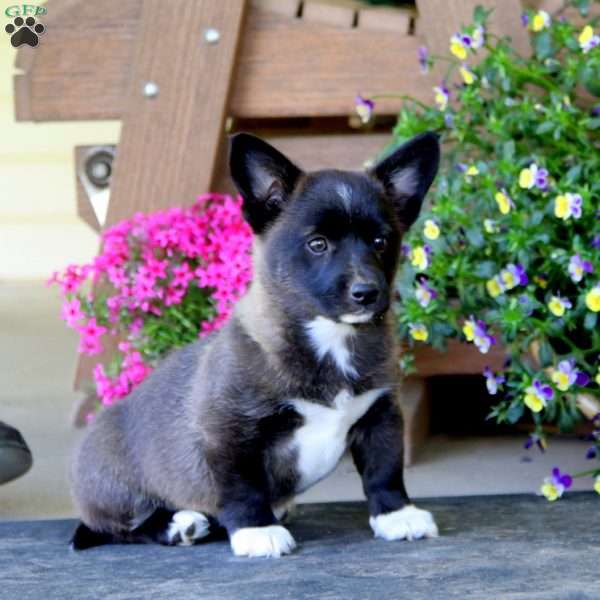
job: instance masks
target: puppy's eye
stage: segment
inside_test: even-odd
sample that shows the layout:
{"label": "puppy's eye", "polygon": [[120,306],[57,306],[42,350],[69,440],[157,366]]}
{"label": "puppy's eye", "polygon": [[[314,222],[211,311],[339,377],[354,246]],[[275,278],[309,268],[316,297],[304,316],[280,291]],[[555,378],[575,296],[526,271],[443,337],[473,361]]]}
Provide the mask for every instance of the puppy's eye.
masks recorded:
{"label": "puppy's eye", "polygon": [[387,245],[387,239],[383,237],[376,237],[373,241],[373,245],[375,250],[378,252],[382,252],[386,249]]}
{"label": "puppy's eye", "polygon": [[327,240],[323,237],[315,237],[308,241],[307,244],[311,252],[315,254],[321,254],[325,252],[328,248]]}

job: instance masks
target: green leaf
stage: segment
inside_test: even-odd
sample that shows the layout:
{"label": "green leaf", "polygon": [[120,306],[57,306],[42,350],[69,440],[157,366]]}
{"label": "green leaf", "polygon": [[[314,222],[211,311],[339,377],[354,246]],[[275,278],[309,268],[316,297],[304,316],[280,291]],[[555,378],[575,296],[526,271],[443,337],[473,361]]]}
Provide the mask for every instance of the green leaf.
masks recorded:
{"label": "green leaf", "polygon": [[543,339],[539,344],[539,359],[541,367],[544,368],[553,364],[554,360],[554,353],[552,347],[547,340]]}
{"label": "green leaf", "polygon": [[582,16],[586,17],[589,13],[590,5],[589,0],[573,0],[573,4],[579,11]]}
{"label": "green leaf", "polygon": [[567,184],[573,184],[578,180],[582,170],[582,164],[576,164],[568,170],[565,176],[565,180]]}
{"label": "green leaf", "polygon": [[495,262],[491,261],[481,261],[477,266],[474,273],[477,277],[484,279],[488,279],[492,278],[495,274],[497,269]]}
{"label": "green leaf", "polygon": [[596,118],[589,119],[587,122],[586,126],[588,129],[595,130],[599,128],[600,128],[600,117],[594,117]]}
{"label": "green leaf", "polygon": [[596,68],[588,63],[587,62],[585,67],[582,71],[581,79],[584,86],[591,94],[597,97],[600,97],[600,69]]}
{"label": "green leaf", "polygon": [[502,152],[504,160],[508,161],[512,161],[515,154],[515,142],[511,139],[503,144],[503,152]]}
{"label": "green leaf", "polygon": [[524,406],[523,402],[519,399],[514,399],[510,405],[506,414],[506,419],[508,423],[513,424],[519,421],[522,416],[524,412]]}
{"label": "green leaf", "polygon": [[535,131],[536,134],[541,135],[547,133],[552,130],[555,129],[556,125],[554,122],[550,121],[545,121],[538,126]]}
{"label": "green leaf", "polygon": [[468,241],[471,244],[475,247],[479,247],[483,246],[485,241],[481,229],[478,227],[474,228],[470,228],[466,230],[465,234]]}
{"label": "green leaf", "polygon": [[481,5],[477,5],[473,12],[473,20],[476,25],[483,25],[487,21],[488,15],[493,11],[487,10]]}
{"label": "green leaf", "polygon": [[534,46],[535,52],[537,56],[540,60],[544,60],[552,56],[554,52],[554,48],[552,39],[550,31],[543,31],[534,37]]}
{"label": "green leaf", "polygon": [[586,330],[593,331],[595,330],[598,318],[598,313],[588,312],[585,317],[584,320],[584,327]]}

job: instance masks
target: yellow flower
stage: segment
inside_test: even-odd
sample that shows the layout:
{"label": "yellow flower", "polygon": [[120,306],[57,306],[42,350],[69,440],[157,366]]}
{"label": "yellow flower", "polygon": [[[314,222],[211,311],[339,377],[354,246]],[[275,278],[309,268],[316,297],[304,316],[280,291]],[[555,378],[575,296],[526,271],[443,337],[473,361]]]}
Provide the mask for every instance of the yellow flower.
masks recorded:
{"label": "yellow flower", "polygon": [[463,326],[463,332],[467,340],[467,341],[472,342],[474,339],[475,335],[475,331],[474,329],[475,325],[471,320],[467,320]]}
{"label": "yellow flower", "polygon": [[493,278],[486,282],[486,288],[489,294],[494,298],[500,295],[503,291],[497,279]]}
{"label": "yellow flower", "polygon": [[595,377],[596,384],[597,383],[600,387],[600,368],[599,368],[597,373]]}
{"label": "yellow flower", "polygon": [[472,85],[474,82],[476,78],[475,74],[469,69],[465,66],[464,65],[459,68],[459,71],[465,84],[468,85]]}
{"label": "yellow flower", "polygon": [[410,334],[413,339],[417,341],[423,341],[423,342],[427,341],[429,336],[427,328],[422,324],[419,323],[415,324],[410,324],[409,327]]}
{"label": "yellow flower", "polygon": [[499,210],[503,214],[508,214],[511,209],[511,201],[507,194],[502,191],[498,191],[495,195],[495,199],[498,205]]}
{"label": "yellow flower", "polygon": [[453,35],[450,41],[450,52],[456,57],[461,60],[465,60],[467,57],[467,51],[466,47],[458,35]]}
{"label": "yellow flower", "polygon": [[531,29],[535,32],[539,32],[546,28],[550,26],[551,19],[549,14],[545,11],[539,11],[533,18],[531,22]]}
{"label": "yellow flower", "polygon": [[427,250],[422,246],[417,246],[412,249],[411,254],[411,264],[416,268],[420,270],[426,270],[429,264],[429,260]]}
{"label": "yellow flower", "polygon": [[490,234],[495,233],[498,231],[497,227],[494,221],[490,219],[484,219],[484,223],[483,221],[485,231]]}
{"label": "yellow flower", "polygon": [[465,176],[470,177],[475,176],[479,174],[479,170],[478,169],[475,165],[470,165],[465,172]]}
{"label": "yellow flower", "polygon": [[500,275],[502,282],[507,289],[511,289],[517,286],[518,282],[513,272],[512,272],[507,269],[503,269]]}
{"label": "yellow flower", "polygon": [[556,384],[557,388],[561,391],[566,391],[570,388],[569,374],[559,370],[553,370],[551,377],[552,381]]}
{"label": "yellow flower", "polygon": [[600,476],[596,476],[596,477],[593,488],[599,495],[600,493]]}
{"label": "yellow flower", "polygon": [[439,86],[435,86],[433,89],[435,94],[434,99],[436,104],[441,111],[445,111],[448,105],[449,99],[449,93],[445,87]]}
{"label": "yellow flower", "polygon": [[525,168],[520,172],[519,179],[519,186],[524,189],[529,189],[533,187],[534,183],[534,172],[529,168]]}
{"label": "yellow flower", "polygon": [[552,314],[558,317],[562,317],[565,314],[566,308],[564,304],[561,299],[553,295],[548,304],[549,309],[552,313]]}
{"label": "yellow flower", "polygon": [[524,399],[524,403],[535,413],[539,412],[543,409],[544,405],[542,401],[539,396],[532,391],[527,390]]}
{"label": "yellow flower", "polygon": [[600,312],[600,285],[597,285],[587,293],[585,297],[586,306],[593,312]]}
{"label": "yellow flower", "polygon": [[578,41],[581,47],[586,45],[590,42],[593,37],[593,29],[590,25],[586,25],[583,29],[578,37]]}
{"label": "yellow flower", "polygon": [[440,230],[438,225],[433,220],[429,219],[425,221],[424,228],[424,236],[431,240],[436,240],[440,234]]}
{"label": "yellow flower", "polygon": [[536,284],[543,289],[546,289],[548,285],[548,281],[543,278],[536,275],[533,279]]}
{"label": "yellow flower", "polygon": [[559,498],[559,494],[558,490],[554,484],[548,482],[541,485],[541,492],[549,501],[553,502]]}
{"label": "yellow flower", "polygon": [[564,219],[568,218],[570,204],[567,196],[563,195],[558,195],[555,200],[555,205],[554,212],[556,217],[559,218]]}

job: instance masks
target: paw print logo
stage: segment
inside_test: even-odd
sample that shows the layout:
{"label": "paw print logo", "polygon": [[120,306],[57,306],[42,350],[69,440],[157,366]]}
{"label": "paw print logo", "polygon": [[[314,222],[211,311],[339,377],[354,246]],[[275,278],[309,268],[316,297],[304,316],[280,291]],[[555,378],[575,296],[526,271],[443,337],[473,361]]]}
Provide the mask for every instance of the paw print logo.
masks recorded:
{"label": "paw print logo", "polygon": [[40,23],[36,23],[36,20],[32,17],[28,17],[25,20],[21,17],[16,17],[12,24],[6,25],[5,30],[7,34],[11,35],[10,41],[13,47],[18,47],[25,44],[35,48],[39,42],[39,36],[45,32],[45,26]]}

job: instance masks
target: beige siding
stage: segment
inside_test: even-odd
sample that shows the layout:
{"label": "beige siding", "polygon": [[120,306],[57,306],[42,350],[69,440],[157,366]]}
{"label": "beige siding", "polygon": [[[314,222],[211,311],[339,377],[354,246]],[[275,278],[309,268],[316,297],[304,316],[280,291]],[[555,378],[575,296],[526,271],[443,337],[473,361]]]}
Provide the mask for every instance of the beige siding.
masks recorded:
{"label": "beige siding", "polygon": [[[17,123],[14,119],[12,83],[15,53],[4,30],[7,19],[4,14],[6,7],[17,3],[0,0],[0,282],[10,280],[33,280],[46,278],[51,272],[69,263],[89,260],[97,250],[97,235],[76,217],[73,147],[80,144],[116,143],[119,133],[119,122]],[[52,32],[48,30],[45,35],[51,36]]]}

